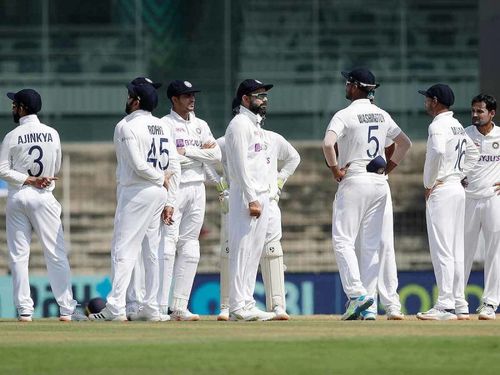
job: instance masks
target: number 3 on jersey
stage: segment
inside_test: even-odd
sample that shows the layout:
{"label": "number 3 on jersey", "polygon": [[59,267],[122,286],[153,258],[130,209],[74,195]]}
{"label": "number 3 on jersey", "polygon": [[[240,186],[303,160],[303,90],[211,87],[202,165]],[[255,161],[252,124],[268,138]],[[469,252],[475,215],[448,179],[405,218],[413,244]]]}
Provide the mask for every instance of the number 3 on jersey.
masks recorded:
{"label": "number 3 on jersey", "polygon": [[32,155],[37,157],[33,160],[33,163],[38,165],[38,172],[36,173],[34,172],[30,169],[27,171],[30,176],[34,177],[38,177],[42,174],[43,170],[43,166],[42,162],[43,152],[42,148],[38,145],[33,145],[28,151],[28,155]]}
{"label": "number 3 on jersey", "polygon": [[161,170],[166,170],[169,165],[169,152],[167,148],[163,148],[164,144],[168,142],[168,138],[159,138],[159,153],[158,158],[165,154],[167,159],[166,161],[166,165],[162,165],[161,161],[158,161],[157,155],[156,140],[155,138],[152,138],[151,146],[147,156],[147,162],[153,164],[154,168],[156,168],[158,163],[158,165]]}
{"label": "number 3 on jersey", "polygon": [[370,149],[367,149],[367,155],[371,158],[373,158],[377,156],[379,150],[379,146],[380,146],[378,138],[374,135],[373,136],[372,131],[376,130],[380,127],[377,125],[370,125],[368,128],[368,144],[370,147],[370,143],[374,142],[375,148],[374,152],[372,153],[371,154]]}

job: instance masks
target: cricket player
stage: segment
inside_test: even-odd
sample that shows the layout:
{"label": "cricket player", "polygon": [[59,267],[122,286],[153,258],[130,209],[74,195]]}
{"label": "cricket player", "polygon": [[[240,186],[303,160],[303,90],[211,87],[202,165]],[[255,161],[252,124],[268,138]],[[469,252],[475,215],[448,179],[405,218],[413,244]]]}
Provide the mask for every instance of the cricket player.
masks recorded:
{"label": "cricket player", "polygon": [[425,90],[419,90],[419,93],[425,96],[425,110],[433,119],[428,129],[429,133],[423,175],[426,203],[426,219],[431,257],[438,289],[438,297],[434,307],[427,311],[418,313],[417,318],[423,320],[446,320],[469,319],[468,305],[465,299],[464,288],[465,284],[464,275],[464,238],[461,230],[464,226],[465,194],[461,181],[471,170],[478,160],[479,153],[469,136],[465,132],[460,122],[453,117],[453,113],[449,108],[454,104],[454,93],[448,85],[442,84],[436,84]]}
{"label": "cricket player", "polygon": [[226,129],[225,138],[229,177],[231,185],[229,196],[228,231],[228,242],[230,251],[229,266],[230,271],[229,304],[230,319],[250,321],[261,320],[272,320],[276,314],[263,311],[257,308],[253,297],[258,267],[265,241],[269,215],[269,175],[270,166],[267,162],[267,156],[264,149],[265,143],[265,136],[260,124],[258,115],[265,116],[267,108],[267,92],[274,86],[252,79],[247,79],[239,84],[236,97],[241,103],[239,112],[231,121]]}
{"label": "cricket player", "polygon": [[172,311],[170,315],[171,319],[181,321],[195,321],[200,319],[199,315],[191,313],[188,309],[188,304],[200,256],[199,236],[204,219],[206,199],[204,182],[205,178],[203,167],[204,163],[220,161],[221,157],[220,149],[207,123],[195,115],[195,94],[199,92],[189,81],[175,80],[168,85],[167,93],[172,105],[170,113],[162,118],[163,122],[174,131],[181,167],[181,176],[177,199],[177,205],[173,217],[173,224],[169,226],[162,226],[162,241],[160,245],[160,274],[161,282],[158,299],[162,316],[168,314],[169,300],[169,292],[173,281],[173,294],[170,307]]}
{"label": "cricket player", "polygon": [[495,184],[500,183],[500,129],[493,123],[493,119],[496,114],[497,104],[496,99],[489,95],[481,94],[474,97],[471,104],[472,126],[466,127],[465,132],[479,149],[480,156],[477,164],[466,175],[465,191],[466,195],[465,206],[464,256],[465,270],[464,280],[466,286],[468,280],[477,248],[480,234],[484,237],[485,250],[484,271],[484,290],[482,298],[482,302],[477,311],[479,320],[491,320],[496,319],[495,312],[499,304],[500,290],[500,197],[495,190]]}
{"label": "cricket player", "polygon": [[140,311],[137,315],[137,320],[160,321],[157,299],[159,283],[158,251],[160,236],[160,217],[169,222],[173,213],[173,198],[176,189],[169,188],[169,176],[180,172],[176,163],[176,151],[169,128],[158,118],[151,114],[158,102],[158,95],[152,84],[135,84],[131,82],[127,85],[128,95],[126,106],[127,116],[116,125],[114,139],[117,158],[118,179],[119,183],[111,253],[112,261],[112,288],[107,298],[107,306],[99,313],[89,314],[90,320],[126,321],[126,291],[131,279],[132,271],[142,248],[145,273],[145,293]]}
{"label": "cricket player", "polygon": [[63,230],[60,218],[61,206],[52,194],[61,164],[61,148],[59,135],[56,130],[40,122],[37,115],[43,105],[38,92],[32,89],[23,89],[16,93],[7,93],[7,97],[12,100],[12,113],[14,122],[20,124],[5,136],[0,153],[0,178],[8,182],[8,195],[6,207],[6,224],[7,240],[13,283],[14,304],[17,310],[19,321],[30,322],[34,311],[34,303],[30,295],[30,286],[28,269],[32,231],[36,233],[41,243],[47,265],[48,276],[52,291],[60,309],[60,321],[87,320],[86,316],[76,310],[77,302],[72,295],[70,268],[64,243]]}
{"label": "cricket player", "polygon": [[[380,85],[375,82],[375,76],[367,69],[359,68],[342,74],[346,80],[346,98],[352,102],[349,106],[334,115],[327,129],[323,143],[323,150],[327,163],[339,185],[333,205],[332,232],[333,246],[344,291],[349,300],[341,320],[354,320],[375,301],[368,293],[360,278],[360,269],[355,253],[355,239],[360,234],[360,252],[365,260],[364,264],[371,266],[376,276],[379,270],[378,255],[380,247],[382,226],[389,188],[384,174],[390,173],[402,160],[411,146],[411,142],[396,124],[388,113],[371,103],[367,96]],[[386,143],[386,138],[392,139],[396,145],[396,149],[391,159],[387,163],[383,156],[383,148]],[[338,162],[335,150],[335,144],[338,144]]]}
{"label": "cricket player", "polygon": [[[300,156],[293,146],[280,135],[268,130],[264,130],[265,138],[265,150],[268,155],[267,159],[271,167],[269,175],[269,183],[271,187],[269,207],[270,211],[269,221],[266,235],[266,239],[260,264],[265,290],[267,311],[275,313],[274,320],[289,320],[289,316],[286,311],[286,305],[284,275],[283,253],[280,240],[282,235],[281,226],[281,212],[278,205],[281,192],[286,181],[294,172],[300,162]],[[209,165],[207,173],[211,181],[215,182],[220,195],[221,209],[221,260],[220,279],[221,289],[220,298],[221,302],[220,313],[217,318],[220,322],[229,320],[229,255],[230,251],[227,239],[227,213],[229,193],[229,182],[226,178],[218,176],[217,172]],[[225,137],[220,137],[217,141],[222,152],[223,171],[227,171],[227,161],[225,155]],[[278,171],[278,160],[283,162],[282,168]],[[237,101],[236,114],[239,110],[239,101]],[[264,119],[261,119],[259,124],[263,125]]]}

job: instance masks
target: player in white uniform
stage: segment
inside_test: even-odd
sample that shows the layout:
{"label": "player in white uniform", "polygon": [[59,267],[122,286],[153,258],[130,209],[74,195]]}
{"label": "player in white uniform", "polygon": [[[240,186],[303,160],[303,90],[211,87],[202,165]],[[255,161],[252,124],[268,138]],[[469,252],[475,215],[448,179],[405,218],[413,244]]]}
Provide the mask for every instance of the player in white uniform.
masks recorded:
{"label": "player in white uniform", "polygon": [[61,206],[52,193],[55,186],[54,181],[61,165],[61,148],[59,135],[56,130],[40,122],[37,116],[42,107],[41,96],[34,89],[24,89],[16,93],[8,93],[7,97],[13,101],[12,110],[14,121],[20,124],[4,137],[0,154],[0,178],[8,182],[8,195],[6,209],[6,230],[13,284],[14,303],[18,313],[18,320],[27,322],[31,321],[34,310],[34,303],[30,295],[30,288],[28,267],[32,234],[33,229],[40,240],[47,265],[48,276],[53,294],[60,307],[60,321],[86,320],[85,316],[75,310],[78,302],[73,299],[70,268],[64,243],[63,230],[60,218]]}
{"label": "player in white uniform", "polygon": [[[404,315],[401,311],[401,304],[397,290],[398,284],[397,267],[395,257],[393,225],[393,212],[391,192],[389,187],[387,194],[387,199],[384,211],[381,236],[381,240],[379,256],[379,271],[377,275],[372,272],[370,265],[364,265],[365,258],[360,254],[359,247],[359,234],[356,243],[356,255],[360,261],[361,280],[369,295],[374,295],[374,303],[366,310],[362,312],[360,318],[364,320],[376,320],[377,314],[377,300],[376,295],[377,291],[381,302],[386,311],[386,316],[388,320],[404,320]],[[389,139],[387,139],[385,153],[386,160],[390,160],[395,149],[394,143]]]}
{"label": "player in white uniform", "polygon": [[176,193],[171,189],[167,192],[169,185],[169,175],[176,172],[176,151],[170,131],[163,121],[153,116],[150,112],[157,106],[158,98],[156,90],[151,84],[135,84],[131,83],[127,85],[129,95],[126,106],[127,116],[116,125],[114,138],[117,158],[118,178],[119,183],[111,253],[112,261],[112,288],[107,298],[107,305],[101,312],[89,315],[90,320],[125,320],[126,293],[137,258],[142,250],[145,273],[145,293],[138,319],[143,320],[156,321],[160,320],[157,298],[159,283],[158,251],[160,236],[160,217],[169,223],[173,210],[172,196]]}
{"label": "player in white uniform", "polygon": [[229,196],[228,231],[228,241],[230,252],[229,266],[230,272],[229,303],[230,319],[251,321],[256,320],[272,320],[276,314],[262,311],[255,306],[254,291],[258,267],[265,241],[269,212],[269,169],[264,148],[265,139],[263,131],[260,126],[258,115],[265,116],[267,108],[267,91],[271,89],[273,85],[263,83],[257,80],[247,79],[240,83],[235,97],[241,102],[239,113],[231,121],[226,129],[225,138],[229,177],[231,185]]}
{"label": "player in white uniform", "polygon": [[483,234],[485,247],[484,276],[484,292],[482,298],[482,302],[477,311],[480,320],[492,320],[496,318],[495,312],[499,304],[500,294],[500,198],[495,191],[495,184],[500,182],[500,129],[493,122],[497,106],[496,99],[489,95],[481,94],[472,99],[472,126],[467,127],[465,131],[479,149],[480,155],[478,163],[467,174],[465,210],[464,242],[465,286],[467,284],[475,254],[478,247],[479,233]]}
{"label": "player in white uniform", "polygon": [[162,241],[160,251],[160,270],[161,284],[158,298],[162,315],[168,314],[169,299],[169,292],[173,281],[173,294],[170,307],[172,311],[170,315],[172,319],[183,321],[194,321],[200,319],[199,315],[191,313],[188,309],[188,304],[200,256],[199,236],[204,219],[206,199],[205,192],[203,163],[220,161],[221,153],[207,123],[195,116],[195,93],[200,92],[188,81],[175,80],[170,83],[167,90],[167,94],[172,104],[172,111],[161,119],[174,130],[181,166],[181,176],[177,199],[177,205],[173,218],[173,226],[163,226]]}
{"label": "player in white uniform", "polygon": [[[286,312],[286,306],[284,276],[283,253],[280,241],[282,235],[281,228],[281,212],[278,203],[281,191],[288,177],[292,175],[300,162],[300,156],[293,146],[280,135],[268,130],[264,130],[265,142],[265,149],[271,169],[269,176],[271,189],[269,206],[270,208],[269,221],[263,253],[261,259],[261,271],[265,288],[267,310],[276,314],[274,320],[288,320],[289,316]],[[229,320],[229,248],[227,238],[227,214],[229,191],[229,182],[226,176],[221,178],[209,164],[206,171],[211,181],[215,182],[220,195],[219,197],[221,204],[221,235],[220,298],[221,304],[218,320],[223,321]],[[225,140],[223,136],[217,140],[222,153],[222,161],[224,176],[227,175],[227,162],[225,152]],[[278,160],[283,162],[282,168],[278,171]],[[239,100],[236,107],[235,114],[239,112]],[[262,126],[263,119],[259,122]]]}
{"label": "player in white uniform", "polygon": [[477,161],[479,154],[478,150],[464,130],[460,122],[453,117],[453,112],[448,109],[454,102],[454,94],[450,87],[444,84],[435,84],[425,91],[418,91],[425,96],[425,110],[434,118],[428,129],[428,137],[423,179],[425,188],[426,208],[426,220],[430,251],[438,289],[438,297],[434,307],[427,311],[418,313],[417,318],[423,320],[446,320],[469,319],[468,308],[464,292],[464,239],[462,229],[464,225],[465,193],[461,183],[462,178],[468,173]]}
{"label": "player in white uniform", "polygon": [[[344,290],[349,300],[346,311],[342,316],[343,320],[354,320],[375,301],[368,293],[360,278],[360,269],[355,253],[355,239],[360,234],[360,253],[366,261],[362,263],[372,267],[374,274],[379,275],[378,255],[380,246],[383,217],[389,188],[383,172],[388,173],[393,170],[404,157],[411,145],[411,141],[395,123],[387,112],[372,104],[368,98],[369,93],[378,87],[372,73],[365,69],[356,69],[350,72],[341,72],[346,79],[346,98],[352,101],[351,105],[335,114],[328,127],[323,144],[323,149],[327,163],[339,185],[333,206],[332,231],[333,246]],[[395,153],[387,164],[383,156],[383,149],[387,137],[395,141],[396,147]],[[335,151],[335,144],[338,144],[338,163]]]}

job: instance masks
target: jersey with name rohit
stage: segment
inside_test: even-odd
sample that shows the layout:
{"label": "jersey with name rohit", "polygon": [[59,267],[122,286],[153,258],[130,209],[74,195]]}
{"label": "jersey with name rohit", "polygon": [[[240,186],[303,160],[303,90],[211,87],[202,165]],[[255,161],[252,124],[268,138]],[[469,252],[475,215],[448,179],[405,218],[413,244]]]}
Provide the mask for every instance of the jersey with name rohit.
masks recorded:
{"label": "jersey with name rohit", "polygon": [[435,116],[428,129],[428,137],[423,177],[425,188],[431,188],[435,185],[437,181],[460,181],[464,176],[474,165],[477,161],[479,154],[477,148],[473,143],[458,120],[454,119],[452,111],[446,111]]}
{"label": "jersey with name rohit", "polygon": [[206,179],[203,167],[203,163],[213,163],[221,160],[221,156],[218,144],[213,148],[202,149],[203,145],[209,143],[216,142],[207,123],[203,120],[196,117],[193,111],[189,113],[189,118],[187,121],[174,111],[172,109],[170,113],[162,118],[173,130],[176,138],[176,147],[185,149],[185,155],[179,155],[179,159],[181,164],[181,183],[202,182]]}
{"label": "jersey with name rohit", "polygon": [[[0,178],[4,179],[8,183],[9,191],[21,188],[28,176],[43,177],[54,177],[59,171],[61,164],[61,148],[59,135],[56,130],[40,122],[37,116],[33,114],[20,118],[19,125],[5,136],[0,154]],[[54,181],[46,190],[53,190],[55,186]]]}
{"label": "jersey with name rohit", "polygon": [[149,111],[137,110],[126,116],[119,122],[115,128],[114,139],[115,148],[117,159],[117,181],[120,186],[126,186],[142,184],[162,186],[165,172],[170,166],[172,159],[176,159],[176,151],[172,135],[168,127],[158,118],[152,115]]}
{"label": "jersey with name rohit", "polygon": [[466,188],[466,196],[469,198],[487,198],[495,195],[494,184],[500,181],[500,128],[494,125],[490,132],[484,136],[478,131],[476,126],[468,126],[465,130],[479,150],[480,155],[477,164],[467,174],[468,185]]}
{"label": "jersey with name rohit", "polygon": [[384,149],[387,138],[393,139],[402,131],[388,113],[370,102],[368,99],[359,99],[354,101],[347,107],[339,111],[334,115],[329,124],[327,130],[335,132],[338,138],[337,142],[339,155],[338,156],[338,165],[343,168],[349,165],[347,172],[346,177],[363,174],[367,174],[366,165],[374,158],[379,155],[385,158]]}

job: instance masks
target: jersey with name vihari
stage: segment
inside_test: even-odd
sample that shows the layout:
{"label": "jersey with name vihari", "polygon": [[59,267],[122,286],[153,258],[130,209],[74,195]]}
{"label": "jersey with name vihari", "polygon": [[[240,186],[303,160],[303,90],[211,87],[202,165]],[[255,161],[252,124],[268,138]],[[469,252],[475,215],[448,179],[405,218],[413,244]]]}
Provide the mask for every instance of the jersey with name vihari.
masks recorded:
{"label": "jersey with name vihari", "polygon": [[494,184],[500,181],[500,128],[495,125],[487,135],[483,135],[477,130],[476,126],[468,126],[465,131],[479,149],[480,155],[477,163],[467,174],[468,184],[466,188],[467,197],[474,198],[487,198],[495,195],[495,189]]}
{"label": "jersey with name vihari", "polygon": [[117,160],[117,180],[121,186],[126,186],[142,184],[151,184],[159,186],[163,185],[165,171],[169,167],[171,159],[176,157],[176,151],[172,135],[168,127],[158,118],[152,115],[149,111],[137,110],[128,115],[116,125],[114,139]]}
{"label": "jersey with name vihari", "polygon": [[384,148],[387,138],[393,139],[402,131],[388,113],[370,102],[368,99],[359,99],[354,101],[347,107],[337,112],[333,117],[328,126],[327,131],[331,131],[335,132],[337,136],[338,153],[338,165],[342,168],[348,166],[346,177],[352,175],[369,173],[366,170],[366,165],[374,158],[380,155],[385,158]]}
{"label": "jersey with name vihari", "polygon": [[439,181],[443,182],[451,180],[458,181],[463,178],[465,173],[470,170],[477,161],[479,154],[477,148],[473,143],[458,120],[454,119],[452,111],[447,111],[437,115],[429,126],[427,146],[423,177],[425,188],[432,188]]}
{"label": "jersey with name vihari", "polygon": [[185,155],[179,155],[179,159],[181,166],[181,183],[199,182],[203,182],[205,178],[203,163],[220,161],[220,150],[218,146],[211,148],[203,149],[203,145],[210,143],[217,143],[212,134],[208,125],[204,120],[197,118],[194,112],[189,112],[189,117],[188,121],[172,110],[169,114],[161,118],[173,129],[176,140],[176,147],[185,149]]}
{"label": "jersey with name vihari", "polygon": [[[56,130],[40,122],[37,116],[33,114],[20,118],[19,125],[5,136],[0,154],[0,177],[8,183],[9,191],[16,190],[22,187],[28,176],[41,177],[55,177],[59,171],[61,164],[61,148],[59,135]],[[54,189],[55,185],[53,182],[46,190],[50,191]]]}

